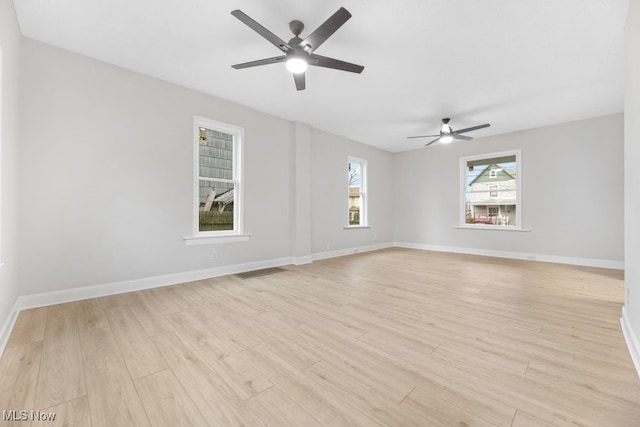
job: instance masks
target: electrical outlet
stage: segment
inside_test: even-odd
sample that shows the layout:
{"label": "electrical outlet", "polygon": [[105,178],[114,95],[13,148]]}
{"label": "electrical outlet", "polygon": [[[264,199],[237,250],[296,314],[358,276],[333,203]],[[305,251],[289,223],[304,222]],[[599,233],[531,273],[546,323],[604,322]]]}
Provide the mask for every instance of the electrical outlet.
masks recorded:
{"label": "electrical outlet", "polygon": [[377,240],[377,235],[374,234],[374,240]]}
{"label": "electrical outlet", "polygon": [[328,242],[326,245],[326,250],[329,251],[330,249],[330,245]]}
{"label": "electrical outlet", "polygon": [[218,259],[218,255],[217,251],[213,251],[211,254],[211,260],[213,261],[217,261]]}
{"label": "electrical outlet", "polygon": [[536,261],[536,256],[532,255],[528,255],[530,256],[527,256],[527,260],[532,261]]}

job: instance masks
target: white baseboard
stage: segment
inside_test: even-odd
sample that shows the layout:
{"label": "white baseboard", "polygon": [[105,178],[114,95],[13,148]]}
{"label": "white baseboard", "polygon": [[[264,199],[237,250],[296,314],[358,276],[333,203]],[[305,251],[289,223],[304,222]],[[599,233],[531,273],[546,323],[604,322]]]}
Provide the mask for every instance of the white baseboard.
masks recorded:
{"label": "white baseboard", "polygon": [[454,247],[415,243],[395,242],[393,246],[397,247],[426,250],[442,252],[446,252],[467,254],[485,256],[534,261],[585,266],[602,268],[624,270],[624,262],[620,261],[586,258],[568,257],[551,255],[491,250],[470,248],[458,247]]}
{"label": "white baseboard", "polygon": [[3,323],[0,332],[0,356],[2,355],[7,344],[12,331],[19,313],[21,310],[19,306],[19,302],[20,301],[16,300],[8,316]]}
{"label": "white baseboard", "polygon": [[393,243],[383,243],[381,244],[377,244],[337,250],[320,252],[312,254],[312,259],[313,261],[337,257],[355,254],[356,253],[366,252],[388,248],[395,246]]}
{"label": "white baseboard", "polygon": [[310,256],[297,257],[293,257],[291,261],[295,265],[301,265],[308,264],[313,262],[313,258],[312,255],[308,255]]}
{"label": "white baseboard", "polygon": [[70,302],[140,290],[171,285],[255,270],[292,264],[290,257],[268,260],[186,272],[105,284],[74,288],[24,296],[19,297],[17,303],[20,310]]}
{"label": "white baseboard", "polygon": [[640,342],[638,336],[633,329],[627,315],[626,306],[623,306],[622,311],[622,316],[620,320],[623,334],[626,343],[632,360],[637,373],[640,378]]}

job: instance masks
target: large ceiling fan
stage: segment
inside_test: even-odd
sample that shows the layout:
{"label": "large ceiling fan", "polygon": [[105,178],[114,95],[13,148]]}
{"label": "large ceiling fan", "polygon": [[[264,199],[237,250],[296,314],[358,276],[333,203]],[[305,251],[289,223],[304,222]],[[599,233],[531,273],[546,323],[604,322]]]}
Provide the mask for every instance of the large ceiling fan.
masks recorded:
{"label": "large ceiling fan", "polygon": [[440,133],[439,135],[430,135],[414,136],[408,137],[408,139],[415,138],[438,137],[424,145],[428,146],[435,143],[439,141],[443,143],[448,143],[454,140],[471,140],[474,138],[460,134],[484,128],[491,126],[488,123],[458,130],[453,130],[449,125],[450,118],[443,118]]}
{"label": "large ceiling fan", "polygon": [[234,70],[276,63],[285,62],[287,68],[293,75],[296,87],[298,91],[305,89],[305,73],[307,66],[311,65],[356,73],[361,73],[365,67],[362,66],[315,54],[315,50],[319,47],[352,16],[345,8],[341,8],[303,40],[299,37],[304,29],[304,24],[298,20],[294,20],[289,23],[290,29],[295,36],[287,43],[271,32],[240,10],[235,10],[230,13],[244,23],[282,51],[284,55],[233,65]]}

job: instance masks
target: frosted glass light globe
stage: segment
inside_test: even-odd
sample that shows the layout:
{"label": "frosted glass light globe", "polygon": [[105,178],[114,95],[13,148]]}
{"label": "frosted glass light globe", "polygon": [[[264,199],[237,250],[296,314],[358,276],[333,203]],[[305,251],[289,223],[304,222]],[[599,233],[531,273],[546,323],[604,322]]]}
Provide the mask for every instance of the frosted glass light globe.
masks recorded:
{"label": "frosted glass light globe", "polygon": [[445,135],[440,138],[440,142],[445,143],[449,143],[453,141],[453,137],[450,135]]}
{"label": "frosted glass light globe", "polygon": [[294,57],[289,59],[286,61],[286,68],[291,72],[296,74],[303,73],[307,70],[308,65],[306,61],[298,57]]}

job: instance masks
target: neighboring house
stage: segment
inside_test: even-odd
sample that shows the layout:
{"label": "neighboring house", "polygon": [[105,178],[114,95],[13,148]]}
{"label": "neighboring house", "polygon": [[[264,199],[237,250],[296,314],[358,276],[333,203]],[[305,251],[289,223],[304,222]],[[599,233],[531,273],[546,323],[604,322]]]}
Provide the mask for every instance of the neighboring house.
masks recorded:
{"label": "neighboring house", "polygon": [[466,223],[479,223],[499,225],[515,225],[516,211],[516,184],[515,171],[509,171],[496,164],[490,164],[468,184],[470,188],[470,197],[467,201],[466,212]]}
{"label": "neighboring house", "polygon": [[360,208],[360,187],[356,187],[350,186],[349,189],[349,225],[355,225],[360,224],[359,220]]}
{"label": "neighboring house", "polygon": [[[200,144],[199,151],[200,173],[202,177],[217,179],[233,180],[233,157],[232,136],[218,131],[207,129],[200,129]],[[223,211],[233,211],[233,184],[229,182],[211,181],[200,179],[199,191],[200,203],[200,210],[208,212],[212,210]]]}

